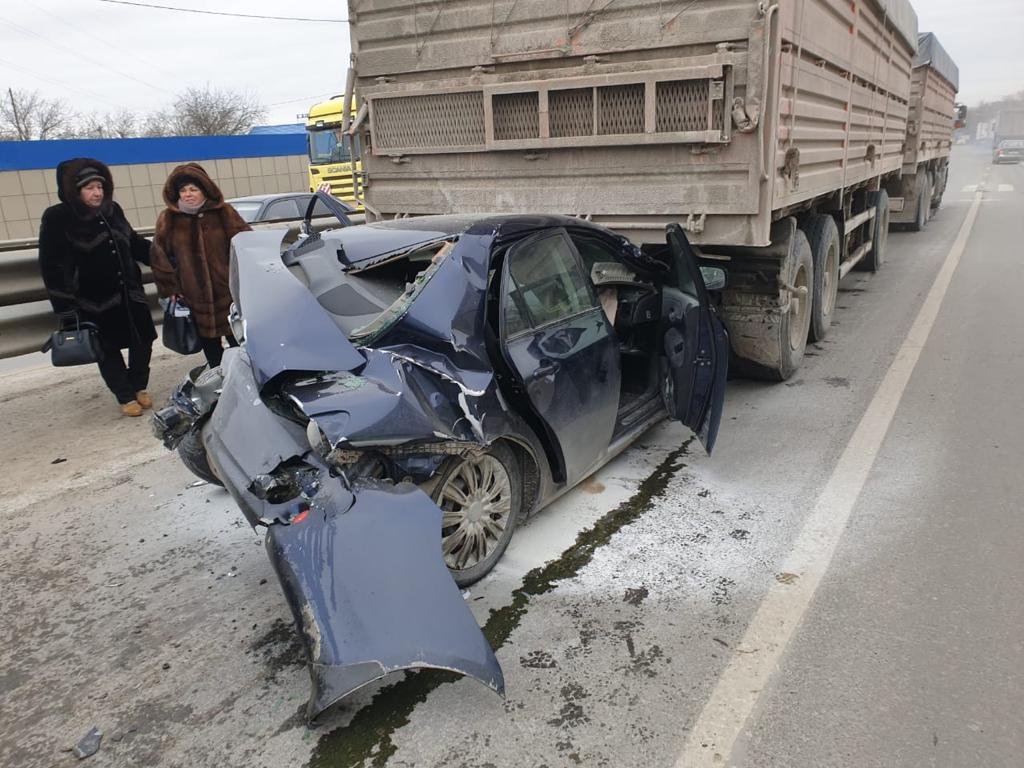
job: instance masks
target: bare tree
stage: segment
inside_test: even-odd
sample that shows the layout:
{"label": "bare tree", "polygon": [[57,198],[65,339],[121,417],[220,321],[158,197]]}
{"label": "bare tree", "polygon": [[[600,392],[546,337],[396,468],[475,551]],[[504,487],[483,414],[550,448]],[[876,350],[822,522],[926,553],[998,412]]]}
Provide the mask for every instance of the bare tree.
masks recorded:
{"label": "bare tree", "polygon": [[245,133],[264,116],[264,109],[254,94],[215,88],[208,84],[202,88],[189,88],[178,95],[169,107],[143,116],[126,109],[103,113],[95,112],[80,118],[71,111],[63,100],[46,98],[38,93],[10,89],[0,93],[0,140],[24,140],[56,138],[67,136],[91,138],[127,138],[137,136],[155,137],[174,135],[220,135]]}
{"label": "bare tree", "polygon": [[73,117],[64,100],[44,98],[38,91],[25,91],[8,88],[6,92],[0,96],[0,136],[16,140],[39,140],[54,138],[67,130]]}
{"label": "bare tree", "polygon": [[147,128],[154,135],[221,135],[245,133],[265,115],[264,109],[254,94],[215,88],[208,84],[202,88],[189,88],[177,96],[170,109],[150,116]]}
{"label": "bare tree", "polygon": [[123,108],[115,112],[93,113],[82,118],[75,132],[79,136],[86,138],[127,138],[139,136],[139,122],[135,113],[128,109]]}

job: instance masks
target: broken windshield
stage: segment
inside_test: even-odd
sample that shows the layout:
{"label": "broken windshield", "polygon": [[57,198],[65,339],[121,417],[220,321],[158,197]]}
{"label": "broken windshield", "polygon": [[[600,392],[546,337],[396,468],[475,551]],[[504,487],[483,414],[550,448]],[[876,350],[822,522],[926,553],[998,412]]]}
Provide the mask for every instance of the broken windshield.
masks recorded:
{"label": "broken windshield", "polygon": [[362,327],[353,329],[349,336],[351,341],[367,344],[371,342],[405,314],[409,307],[454,248],[454,241],[446,242],[417,250],[407,255],[370,266],[356,272],[357,277],[369,272],[373,274],[392,265],[402,268],[401,262],[407,262],[409,268],[422,268],[415,275],[411,282],[406,283],[404,291],[388,307],[375,318]]}
{"label": "broken windshield", "polygon": [[358,343],[369,344],[403,315],[454,247],[454,239],[447,239],[414,246],[403,252],[388,254],[350,267],[338,255],[337,241],[325,240],[311,242],[307,248],[298,248],[286,262],[348,338]]}

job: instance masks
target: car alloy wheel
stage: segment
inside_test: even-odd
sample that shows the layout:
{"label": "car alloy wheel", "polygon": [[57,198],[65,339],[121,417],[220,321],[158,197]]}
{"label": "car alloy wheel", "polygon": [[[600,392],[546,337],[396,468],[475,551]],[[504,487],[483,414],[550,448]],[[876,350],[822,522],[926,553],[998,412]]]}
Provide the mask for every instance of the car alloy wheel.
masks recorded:
{"label": "car alloy wheel", "polygon": [[448,473],[438,494],[438,504],[442,511],[442,549],[446,565],[457,576],[484,566],[483,573],[491,568],[504,549],[514,527],[513,515],[518,512],[513,490],[513,482],[506,467],[494,454],[486,453],[477,456],[463,459]]}

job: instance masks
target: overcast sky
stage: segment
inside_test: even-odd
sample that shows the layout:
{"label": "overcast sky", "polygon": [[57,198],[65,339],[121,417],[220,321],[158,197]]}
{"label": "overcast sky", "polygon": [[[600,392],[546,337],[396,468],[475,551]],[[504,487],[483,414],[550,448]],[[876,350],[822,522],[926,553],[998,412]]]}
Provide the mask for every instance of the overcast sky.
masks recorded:
{"label": "overcast sky", "polygon": [[[164,105],[183,88],[210,83],[223,88],[253,91],[267,108],[267,123],[292,122],[314,102],[343,91],[349,49],[348,26],[339,24],[229,18],[109,4],[98,0],[1,0],[0,5],[0,86],[42,91],[47,96],[65,98],[77,112],[106,111],[124,106],[145,114]],[[914,0],[921,31],[934,31],[961,69],[961,100],[971,105],[1024,89],[1024,0]],[[336,0],[290,0],[138,0],[142,2],[217,11],[343,19],[347,14],[347,3]],[[570,0],[584,8],[584,0]],[[496,0],[501,6],[514,0]]]}

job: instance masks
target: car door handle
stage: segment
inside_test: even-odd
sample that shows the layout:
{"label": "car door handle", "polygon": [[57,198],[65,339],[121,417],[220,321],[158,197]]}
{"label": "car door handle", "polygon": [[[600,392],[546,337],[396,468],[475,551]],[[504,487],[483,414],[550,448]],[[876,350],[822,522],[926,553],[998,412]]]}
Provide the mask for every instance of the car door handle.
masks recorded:
{"label": "car door handle", "polygon": [[557,373],[560,369],[560,363],[553,361],[545,360],[547,361],[542,361],[538,368],[533,371],[531,375],[531,379],[537,379],[549,376]]}

